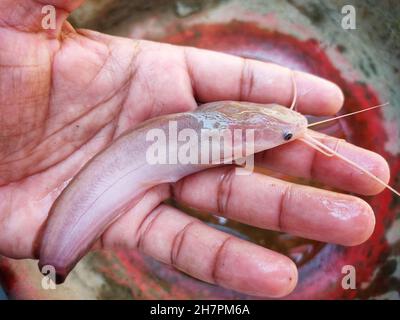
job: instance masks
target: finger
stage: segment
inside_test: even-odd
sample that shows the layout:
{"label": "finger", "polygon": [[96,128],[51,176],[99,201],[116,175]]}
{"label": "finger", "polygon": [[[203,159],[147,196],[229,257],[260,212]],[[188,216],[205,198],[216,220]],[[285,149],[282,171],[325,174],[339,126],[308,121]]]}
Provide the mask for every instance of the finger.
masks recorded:
{"label": "finger", "polygon": [[207,282],[248,294],[266,297],[280,297],[286,295],[292,291],[297,281],[297,270],[295,265],[289,258],[269,250],[239,239],[212,228],[206,225],[200,221],[166,205],[161,205],[153,211],[143,223],[138,231],[139,237],[139,248],[145,253],[194,277]]}
{"label": "finger", "polygon": [[174,197],[179,201],[201,210],[209,212],[215,212],[232,219],[261,228],[287,232],[294,235],[321,241],[346,245],[357,245],[367,240],[373,231],[375,222],[374,214],[370,206],[364,201],[356,197],[315,188],[290,183],[257,173],[249,175],[237,175],[245,170],[230,166],[204,171],[187,177],[176,183],[173,187]]}
{"label": "finger", "polygon": [[[0,27],[12,28],[19,31],[30,32],[46,32],[50,35],[58,35],[64,22],[69,14],[83,3],[84,0],[36,0],[2,0],[0,3]],[[46,6],[53,6],[56,10],[56,29],[44,29],[42,23],[46,15],[50,13],[46,8]]]}
{"label": "finger", "polygon": [[166,205],[159,205],[160,201],[170,197],[170,189],[168,185],[164,184],[151,189],[137,205],[113,224],[103,235],[101,239],[101,248],[117,248],[134,249],[138,247],[146,253],[161,261],[172,265],[196,278],[242,292],[255,295],[276,297],[285,295],[292,291],[297,281],[297,269],[291,260],[286,257],[274,252],[232,237],[205,225],[200,221]]}
{"label": "finger", "polygon": [[[300,141],[294,141],[279,147],[267,150],[256,155],[255,161],[257,165],[271,169],[292,176],[305,178],[310,180],[314,180],[333,187],[352,192],[364,195],[374,195],[382,191],[385,187],[366,175],[356,168],[336,157],[329,157],[323,154]],[[358,164],[382,180],[386,183],[389,181],[390,173],[389,167],[385,159],[380,155],[368,150],[358,147],[343,140],[318,134],[314,132],[313,135],[319,137],[318,140],[347,158]]]}
{"label": "finger", "polygon": [[342,106],[344,98],[342,92],[338,86],[333,83],[318,77],[302,72],[293,72],[289,69],[275,64],[242,58],[205,50],[192,48],[184,48],[187,65],[197,99],[203,102],[222,100],[237,100],[264,103],[275,103],[288,106],[292,103],[294,93],[293,80],[295,81],[298,93],[297,99],[298,103],[297,108],[301,113],[317,115],[328,115],[335,114]]}

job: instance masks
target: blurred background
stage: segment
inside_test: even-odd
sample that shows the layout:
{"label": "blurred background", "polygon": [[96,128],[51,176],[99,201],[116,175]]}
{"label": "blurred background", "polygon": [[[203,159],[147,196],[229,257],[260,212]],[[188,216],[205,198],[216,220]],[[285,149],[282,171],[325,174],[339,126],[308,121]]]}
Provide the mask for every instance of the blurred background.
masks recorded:
{"label": "blurred background", "polygon": [[3,291],[2,287],[0,287],[0,300],[5,300],[6,298],[6,296],[4,290]]}
{"label": "blurred background", "polygon": [[[400,186],[400,7],[397,1],[384,1],[252,0],[243,1],[237,0],[89,0],[69,18],[71,22],[77,28],[88,28],[111,34],[140,39],[147,39],[211,49],[265,61],[270,61],[327,78],[336,83],[344,90],[346,100],[342,114],[389,101],[392,107],[373,111],[332,123],[320,129],[381,154],[390,164],[393,179],[390,184],[399,191]],[[289,299],[400,299],[400,201],[387,190],[376,197],[363,197],[374,209],[377,220],[376,230],[369,241],[359,246],[349,248],[317,242],[250,227],[212,215],[183,208],[189,213],[199,217],[211,225],[287,255],[296,262],[300,271],[299,285]],[[0,258],[0,278],[10,298],[101,299],[226,299],[253,298],[197,281],[136,252],[94,252],[86,257],[76,268],[66,283],[55,290],[43,290],[35,262]],[[341,286],[342,268],[346,265],[353,265],[357,272],[357,290],[346,290]],[[345,5],[351,5],[355,14],[355,29],[347,28],[351,12]],[[278,176],[284,179],[304,183],[290,177]]]}

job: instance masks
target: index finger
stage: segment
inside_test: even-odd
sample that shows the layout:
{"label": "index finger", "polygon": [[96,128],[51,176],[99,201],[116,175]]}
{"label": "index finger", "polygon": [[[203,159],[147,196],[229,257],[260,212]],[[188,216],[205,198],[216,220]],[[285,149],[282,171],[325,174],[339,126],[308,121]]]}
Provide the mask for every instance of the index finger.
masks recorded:
{"label": "index finger", "polygon": [[335,84],[329,81],[307,73],[292,70],[275,64],[258,61],[206,50],[187,47],[184,51],[187,66],[195,96],[200,102],[207,102],[221,100],[229,100],[246,101],[260,103],[276,103],[282,105],[290,106],[293,99],[294,92],[293,79],[296,84],[298,94],[297,99],[297,110],[302,113],[316,115],[333,115],[343,106],[344,97],[340,88]]}

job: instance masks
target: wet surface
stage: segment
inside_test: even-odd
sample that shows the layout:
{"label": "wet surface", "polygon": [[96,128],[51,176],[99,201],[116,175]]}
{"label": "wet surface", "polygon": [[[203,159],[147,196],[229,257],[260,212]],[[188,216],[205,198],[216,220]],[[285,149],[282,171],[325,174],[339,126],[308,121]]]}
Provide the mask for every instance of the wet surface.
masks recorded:
{"label": "wet surface", "polygon": [[3,289],[3,288],[0,287],[0,300],[6,300],[7,298],[5,293]]}

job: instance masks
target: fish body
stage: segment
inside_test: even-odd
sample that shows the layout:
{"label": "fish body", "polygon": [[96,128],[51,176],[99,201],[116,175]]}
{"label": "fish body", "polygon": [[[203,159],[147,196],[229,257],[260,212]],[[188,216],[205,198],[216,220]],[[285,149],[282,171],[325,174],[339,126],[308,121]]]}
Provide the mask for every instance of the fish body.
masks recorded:
{"label": "fish body", "polygon": [[[55,268],[58,282],[62,282],[75,265],[91,247],[111,223],[136,204],[150,188],[162,183],[173,183],[190,174],[249,155],[245,150],[250,150],[254,153],[275,147],[304,135],[307,129],[307,119],[302,115],[285,107],[274,104],[265,105],[243,102],[224,101],[205,104],[192,112],[166,115],[148,120],[118,138],[111,145],[88,162],[72,180],[59,196],[51,208],[41,243],[39,261],[40,268],[50,265]],[[215,151],[216,156],[209,162],[201,162],[203,149],[199,145],[204,132],[212,130],[231,134],[232,142],[227,153],[225,142],[207,139],[209,150]],[[157,140],[158,146],[164,146],[161,157],[166,163],[155,162],[149,158],[154,155],[151,151],[155,143],[154,137],[161,133],[165,134],[165,139]],[[197,152],[192,163],[180,163],[176,156],[180,149],[185,147]],[[196,133],[196,138],[189,143],[184,139],[178,139],[181,132],[188,134]],[[238,143],[233,140],[235,130],[242,138]],[[246,141],[246,134],[250,129],[252,133],[252,141]],[[252,149],[247,148],[251,143]]]}

